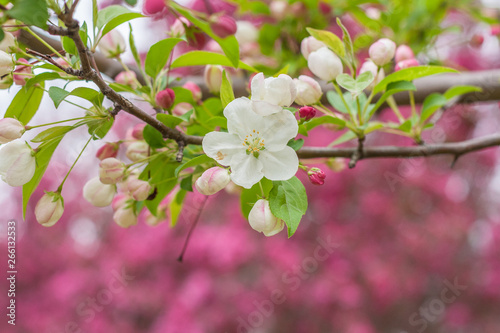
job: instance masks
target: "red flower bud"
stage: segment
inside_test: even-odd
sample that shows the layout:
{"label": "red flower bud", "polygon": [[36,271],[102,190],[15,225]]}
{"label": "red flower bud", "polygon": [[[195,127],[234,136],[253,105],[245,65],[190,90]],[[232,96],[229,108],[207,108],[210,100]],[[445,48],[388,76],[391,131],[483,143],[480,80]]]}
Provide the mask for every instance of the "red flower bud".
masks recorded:
{"label": "red flower bud", "polygon": [[175,98],[175,94],[173,90],[169,88],[168,88],[159,92],[156,96],[155,100],[158,105],[159,106],[164,109],[170,109],[174,103]]}
{"label": "red flower bud", "polygon": [[417,60],[413,58],[414,59],[409,59],[398,62],[395,67],[395,71],[399,71],[399,70],[408,68],[418,66],[420,65],[418,61]]}
{"label": "red flower bud", "polygon": [[101,161],[107,158],[113,158],[117,156],[119,148],[119,144],[115,143],[109,143],[109,142],[105,144],[97,151],[96,156]]}
{"label": "red flower bud", "polygon": [[309,179],[313,185],[323,185],[325,181],[326,175],[321,169],[314,167],[315,168],[311,168],[308,172]]}
{"label": "red flower bud", "polygon": [[131,132],[132,137],[138,140],[142,140],[144,139],[143,135],[143,131],[146,125],[147,124],[136,124],[132,130],[132,134]]}
{"label": "red flower bud", "polygon": [[316,110],[314,107],[308,106],[304,106],[299,109],[299,114],[301,119],[302,118],[306,121],[307,121],[313,118],[316,114]]}
{"label": "red flower bud", "polygon": [[477,48],[481,47],[484,41],[484,36],[479,34],[474,34],[476,35],[473,35],[470,41],[470,45],[475,48]]}
{"label": "red flower bud", "polygon": [[215,35],[221,38],[225,38],[229,36],[233,35],[236,33],[237,29],[236,21],[232,18],[226,15],[225,15],[218,17],[213,19],[213,20],[210,25],[211,28]]}

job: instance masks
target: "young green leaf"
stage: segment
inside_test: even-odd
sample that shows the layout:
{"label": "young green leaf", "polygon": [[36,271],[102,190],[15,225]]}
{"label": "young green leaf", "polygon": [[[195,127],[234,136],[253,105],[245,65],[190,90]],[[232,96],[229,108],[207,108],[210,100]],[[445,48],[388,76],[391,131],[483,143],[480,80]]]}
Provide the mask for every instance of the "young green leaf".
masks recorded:
{"label": "young green leaf", "polygon": [[26,125],[33,117],[36,113],[40,105],[44,92],[43,88],[44,84],[40,83],[41,88],[37,86],[33,86],[27,89],[24,87],[22,87],[13,99],[6,111],[4,117],[9,118],[16,118],[22,123]]}
{"label": "young green leaf", "polygon": [[235,66],[228,57],[222,54],[212,52],[204,51],[192,51],[181,55],[172,62],[171,68],[175,68],[192,66],[215,65],[220,65],[228,67],[239,68],[254,72],[257,72],[258,70],[240,61]]}
{"label": "young green leaf", "polygon": [[214,160],[206,155],[204,154],[196,157],[179,166],[175,169],[175,176],[177,177],[181,171],[187,168],[196,166],[202,164],[210,163],[213,164]]}
{"label": "young green leaf", "polygon": [[45,30],[47,29],[47,22],[49,19],[48,5],[46,0],[18,0],[12,3],[15,5],[9,10],[5,14],[20,21],[25,24],[30,25],[34,25],[41,28]]}
{"label": "young green leaf", "polygon": [[225,108],[229,103],[235,99],[235,98],[232,86],[228,79],[227,75],[225,70],[224,69],[222,76],[222,81],[220,93],[221,103],[222,101],[222,107]]}
{"label": "young green leaf", "polygon": [[310,35],[327,45],[330,49],[340,57],[344,58],[346,53],[344,45],[340,38],[331,32],[324,30],[319,30],[308,27],[306,29]]}
{"label": "young green leaf", "polygon": [[273,181],[273,187],[269,194],[269,200],[271,211],[276,217],[281,219],[286,223],[288,230],[288,237],[290,237],[294,234],[298,227],[302,217],[305,213],[308,205],[307,196],[304,185],[302,183],[296,176],[286,181]]}
{"label": "young green leaf", "polygon": [[150,125],[148,125],[150,124],[146,125],[143,131],[143,135],[144,139],[148,144],[150,146],[153,148],[161,148],[165,146],[165,141],[163,138],[162,134],[156,129]]}
{"label": "young green leaf", "polygon": [[448,100],[442,95],[438,93],[434,93],[428,96],[427,96],[423,103],[421,112],[420,121],[422,123],[423,123],[429,118],[440,108],[446,104]]}
{"label": "young green leaf", "polygon": [[344,73],[337,76],[336,80],[338,84],[355,96],[359,95],[360,93],[370,85],[374,78],[371,72],[367,71],[358,76],[356,79],[353,78],[349,75]]}
{"label": "young green leaf", "polygon": [[56,126],[47,129],[43,131],[36,136],[30,141],[37,143],[46,141],[54,139],[63,136],[68,132],[76,128],[75,126]]}
{"label": "young green leaf", "polygon": [[170,213],[170,226],[173,227],[177,224],[183,205],[185,197],[186,197],[187,191],[180,189],[176,194],[174,198],[170,203],[169,207]]}
{"label": "young green leaf", "polygon": [[457,96],[467,94],[473,92],[482,92],[483,90],[482,88],[474,86],[470,86],[467,85],[463,86],[455,86],[448,89],[443,95],[443,96],[449,100]]}
{"label": "young green leaf", "polygon": [[152,45],[148,52],[146,56],[145,64],[145,68],[146,74],[153,78],[155,78],[165,66],[171,54],[172,49],[180,42],[183,40],[179,38],[169,38],[160,41]]}
{"label": "young green leaf", "polygon": [[337,126],[339,130],[345,127],[346,122],[342,119],[330,116],[326,115],[328,116],[325,116],[314,118],[309,121],[304,123],[305,128],[309,131],[316,127],[320,125],[327,124],[332,124]]}

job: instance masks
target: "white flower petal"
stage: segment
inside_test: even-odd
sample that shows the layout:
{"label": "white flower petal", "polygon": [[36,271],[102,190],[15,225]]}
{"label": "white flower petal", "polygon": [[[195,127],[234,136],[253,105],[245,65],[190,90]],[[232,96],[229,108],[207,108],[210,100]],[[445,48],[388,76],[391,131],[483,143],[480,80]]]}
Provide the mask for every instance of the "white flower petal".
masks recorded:
{"label": "white flower petal", "polygon": [[242,140],[236,135],[227,133],[219,132],[211,132],[206,134],[203,140],[202,144],[203,150],[206,155],[216,160],[220,164],[225,166],[229,166],[231,162],[233,157],[237,155],[245,155],[246,148],[243,144]]}
{"label": "white flower petal", "polygon": [[251,82],[251,95],[252,100],[261,100],[264,98],[265,90],[265,78],[263,72],[256,74],[253,78]]}
{"label": "white flower petal", "polygon": [[231,164],[231,178],[234,183],[238,185],[248,189],[258,182],[263,178],[264,174],[262,171],[263,166],[259,159],[256,158],[252,155],[245,155],[237,155],[232,157]]}
{"label": "white flower petal", "polygon": [[293,177],[296,173],[298,169],[298,165],[299,161],[296,153],[291,147],[285,146],[283,150],[274,152],[267,151],[265,150],[260,153],[259,158],[263,165],[263,171],[265,177],[271,180],[287,180]]}
{"label": "white flower petal", "polygon": [[281,106],[268,103],[267,101],[262,101],[252,100],[252,107],[253,111],[259,115],[263,116],[267,116],[281,111],[283,110]]}
{"label": "white flower petal", "polygon": [[289,110],[281,110],[283,111],[265,117],[265,128],[261,131],[265,144],[266,150],[273,151],[279,151],[287,144],[289,140],[298,135],[298,125],[295,116]]}
{"label": "white flower petal", "polygon": [[5,176],[5,175],[12,164],[13,164],[17,157],[17,152],[22,149],[22,145],[26,145],[22,141],[18,140],[2,146],[0,150],[0,175]]}
{"label": "white flower petal", "polygon": [[259,130],[262,126],[263,121],[261,116],[252,111],[252,103],[249,99],[245,97],[241,97],[234,100],[228,104],[224,110],[224,116],[228,119],[227,124],[229,133],[238,135],[244,141],[245,136],[253,132],[251,130]]}
{"label": "white flower petal", "polygon": [[18,157],[11,166],[5,177],[5,182],[11,186],[21,186],[29,182],[33,178],[36,168],[36,162],[35,158],[31,155],[31,151],[17,156]]}

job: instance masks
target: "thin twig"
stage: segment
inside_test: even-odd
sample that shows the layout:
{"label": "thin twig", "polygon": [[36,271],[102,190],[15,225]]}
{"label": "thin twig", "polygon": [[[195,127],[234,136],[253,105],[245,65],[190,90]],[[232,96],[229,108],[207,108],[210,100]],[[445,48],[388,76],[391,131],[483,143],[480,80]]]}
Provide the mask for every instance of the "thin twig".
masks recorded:
{"label": "thin twig", "polygon": [[207,200],[208,200],[208,196],[205,196],[205,198],[202,203],[200,207],[193,223],[189,231],[183,246],[181,253],[178,258],[177,261],[182,262],[185,253],[192,234],[199,220],[204,207]]}

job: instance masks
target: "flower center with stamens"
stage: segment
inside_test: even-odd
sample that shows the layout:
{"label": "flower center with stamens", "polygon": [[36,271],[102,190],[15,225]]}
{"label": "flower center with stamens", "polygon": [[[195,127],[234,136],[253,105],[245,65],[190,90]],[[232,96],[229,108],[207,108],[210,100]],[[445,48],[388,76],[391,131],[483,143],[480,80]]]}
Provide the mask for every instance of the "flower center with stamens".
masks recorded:
{"label": "flower center with stamens", "polygon": [[246,151],[247,155],[252,154],[257,158],[259,155],[260,151],[265,149],[265,146],[264,139],[261,138],[259,132],[253,129],[251,134],[246,135],[243,145],[247,147]]}

